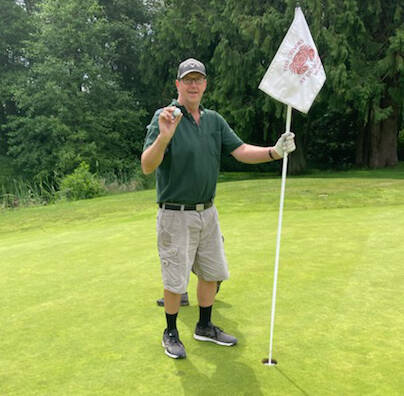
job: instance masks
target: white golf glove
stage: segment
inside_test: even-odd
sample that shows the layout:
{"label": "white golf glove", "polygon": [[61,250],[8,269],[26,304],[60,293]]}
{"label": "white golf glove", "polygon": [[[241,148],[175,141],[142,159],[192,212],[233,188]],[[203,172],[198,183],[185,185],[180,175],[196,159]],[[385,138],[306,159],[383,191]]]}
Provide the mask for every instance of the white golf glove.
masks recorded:
{"label": "white golf glove", "polygon": [[274,149],[279,156],[283,158],[285,153],[289,154],[289,153],[293,152],[296,148],[296,146],[294,140],[294,133],[290,132],[285,132],[285,133],[281,135],[276,144],[274,147]]}

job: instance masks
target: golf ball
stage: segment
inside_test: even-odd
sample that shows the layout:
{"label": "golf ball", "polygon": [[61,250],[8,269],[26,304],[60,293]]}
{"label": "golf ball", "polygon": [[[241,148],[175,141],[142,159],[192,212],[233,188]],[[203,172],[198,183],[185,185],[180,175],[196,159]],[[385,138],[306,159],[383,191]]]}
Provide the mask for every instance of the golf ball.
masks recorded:
{"label": "golf ball", "polygon": [[174,118],[178,117],[181,113],[181,110],[178,108],[177,108],[173,111],[172,115],[173,113],[173,118]]}

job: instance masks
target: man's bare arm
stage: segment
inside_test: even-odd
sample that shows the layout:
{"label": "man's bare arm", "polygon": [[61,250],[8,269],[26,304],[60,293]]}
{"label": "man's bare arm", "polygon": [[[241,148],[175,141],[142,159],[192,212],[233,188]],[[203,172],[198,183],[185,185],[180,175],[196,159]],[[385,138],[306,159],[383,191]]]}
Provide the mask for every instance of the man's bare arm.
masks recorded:
{"label": "man's bare arm", "polygon": [[159,134],[153,144],[144,151],[141,157],[141,166],[144,174],[150,174],[160,165],[163,160],[165,151],[175,132],[176,128],[182,117],[182,112],[177,117],[173,117],[173,113],[178,108],[171,106],[163,109],[159,116]]}
{"label": "man's bare arm", "polygon": [[[231,153],[235,159],[241,162],[250,164],[254,164],[268,162],[274,160],[280,159],[281,158],[272,147],[263,147],[246,144],[243,144],[240,146]],[[271,159],[270,152],[272,156]]]}

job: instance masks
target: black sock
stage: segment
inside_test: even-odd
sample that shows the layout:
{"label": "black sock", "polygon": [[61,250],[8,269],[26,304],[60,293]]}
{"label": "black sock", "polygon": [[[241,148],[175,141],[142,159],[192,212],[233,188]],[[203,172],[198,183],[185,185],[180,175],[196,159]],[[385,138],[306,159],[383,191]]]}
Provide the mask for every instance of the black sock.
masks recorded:
{"label": "black sock", "polygon": [[167,326],[167,330],[169,331],[173,330],[177,328],[176,325],[176,321],[178,313],[178,312],[174,314],[168,314],[166,311],[165,315],[166,315]]}
{"label": "black sock", "polygon": [[205,307],[203,307],[199,306],[200,313],[199,322],[198,324],[202,327],[207,327],[209,324],[211,320],[212,304],[211,306]]}

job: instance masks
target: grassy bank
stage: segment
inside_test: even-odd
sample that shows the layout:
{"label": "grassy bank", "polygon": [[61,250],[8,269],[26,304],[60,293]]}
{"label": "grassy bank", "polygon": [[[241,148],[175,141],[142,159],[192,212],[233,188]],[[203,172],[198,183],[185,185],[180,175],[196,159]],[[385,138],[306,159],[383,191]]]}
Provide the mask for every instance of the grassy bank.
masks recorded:
{"label": "grassy bank", "polygon": [[183,361],[175,361],[165,356],[160,344],[164,323],[163,311],[154,303],[161,295],[161,283],[155,236],[155,192],[151,190],[108,196],[92,200],[39,207],[0,211],[0,395],[131,395],[135,394],[186,395],[194,394],[253,395],[399,395],[404,387],[401,334],[404,323],[403,301],[404,213],[404,168],[375,173],[354,172],[313,174],[303,177],[290,177],[287,182],[274,343],[274,357],[280,362],[277,367],[264,367],[260,362],[268,353],[273,267],[279,200],[280,179],[276,176],[224,174],[218,187],[216,203],[219,211],[232,278],[223,285],[214,308],[213,321],[239,338],[239,345],[231,349],[193,341],[192,334],[198,312],[195,293],[195,278],[191,276],[190,292],[191,306],[182,309],[179,318],[179,330],[189,357]]}

